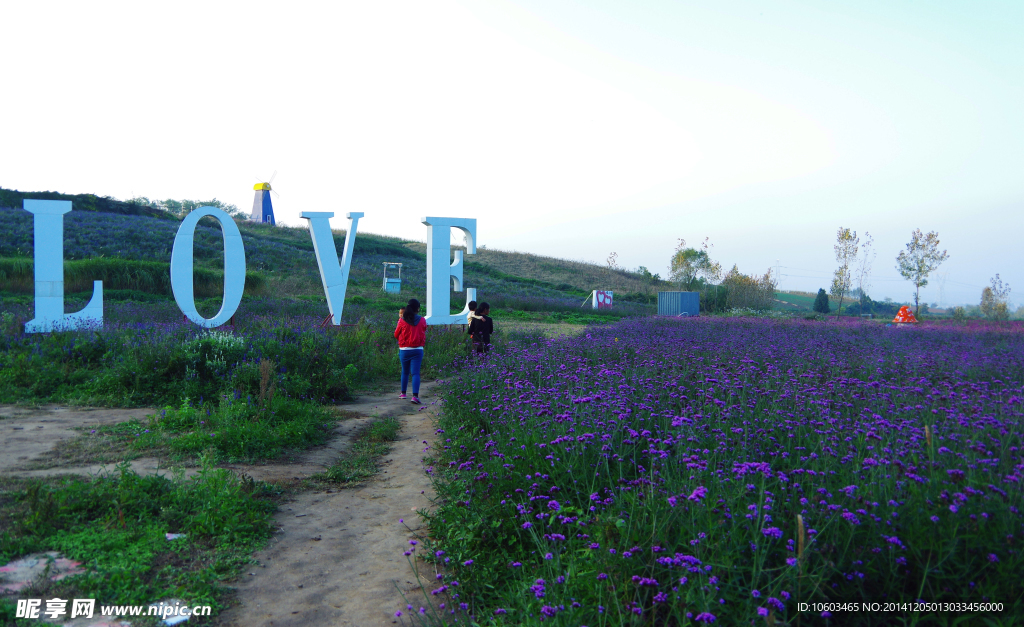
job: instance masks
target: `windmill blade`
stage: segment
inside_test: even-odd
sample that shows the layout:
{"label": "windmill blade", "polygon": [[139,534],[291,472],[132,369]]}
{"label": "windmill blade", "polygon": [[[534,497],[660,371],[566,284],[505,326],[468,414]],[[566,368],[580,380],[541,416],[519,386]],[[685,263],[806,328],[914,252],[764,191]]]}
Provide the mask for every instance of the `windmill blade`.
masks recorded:
{"label": "windmill blade", "polygon": [[275,170],[270,178],[267,182],[268,184],[272,184],[277,173],[277,171]]}
{"label": "windmill blade", "polygon": [[275,197],[279,199],[280,197],[280,195],[276,190],[272,189],[270,190],[274,197]]}

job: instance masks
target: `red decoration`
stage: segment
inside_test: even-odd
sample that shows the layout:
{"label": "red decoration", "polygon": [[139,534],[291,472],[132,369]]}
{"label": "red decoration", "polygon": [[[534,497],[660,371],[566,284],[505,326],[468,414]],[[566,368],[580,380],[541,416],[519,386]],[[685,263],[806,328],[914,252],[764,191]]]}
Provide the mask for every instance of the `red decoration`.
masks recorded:
{"label": "red decoration", "polygon": [[908,306],[904,305],[900,309],[893,321],[893,323],[918,323],[913,313]]}

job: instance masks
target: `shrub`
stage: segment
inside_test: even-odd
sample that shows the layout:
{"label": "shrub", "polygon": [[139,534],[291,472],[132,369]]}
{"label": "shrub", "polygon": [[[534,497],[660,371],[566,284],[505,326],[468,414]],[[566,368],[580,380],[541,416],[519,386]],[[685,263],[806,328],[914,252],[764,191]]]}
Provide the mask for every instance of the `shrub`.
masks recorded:
{"label": "shrub", "polygon": [[818,292],[812,307],[812,310],[817,313],[827,314],[830,313],[830,308],[828,295],[823,288],[819,288]]}
{"label": "shrub", "polygon": [[776,281],[771,275],[770,270],[760,277],[746,275],[739,272],[736,265],[728,272],[722,281],[722,285],[728,289],[729,299],[729,306],[733,308],[746,308],[761,311],[773,309],[775,295]]}

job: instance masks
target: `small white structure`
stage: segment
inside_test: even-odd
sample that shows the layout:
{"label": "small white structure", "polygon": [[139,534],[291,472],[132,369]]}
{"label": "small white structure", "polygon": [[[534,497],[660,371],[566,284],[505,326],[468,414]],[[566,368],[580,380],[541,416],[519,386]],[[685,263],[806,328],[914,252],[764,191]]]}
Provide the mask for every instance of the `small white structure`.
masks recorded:
{"label": "small white structure", "polygon": [[[394,262],[382,262],[384,267],[384,275],[382,289],[385,293],[397,294],[401,292],[401,273],[402,263]],[[397,267],[398,274],[397,278],[387,276],[388,269]]]}

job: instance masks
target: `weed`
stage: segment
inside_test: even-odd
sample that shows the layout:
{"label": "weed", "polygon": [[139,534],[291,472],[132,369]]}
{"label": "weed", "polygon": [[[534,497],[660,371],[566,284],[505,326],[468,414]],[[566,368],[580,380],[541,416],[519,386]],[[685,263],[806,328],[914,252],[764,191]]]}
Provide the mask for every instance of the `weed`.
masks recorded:
{"label": "weed", "polygon": [[390,451],[390,443],[394,441],[401,427],[400,422],[395,418],[389,417],[372,421],[355,439],[351,449],[322,474],[313,478],[317,480],[323,480],[343,484],[355,483],[375,475],[378,470],[378,459]]}
{"label": "weed", "polygon": [[[223,607],[224,591],[221,582],[233,576],[271,534],[274,488],[235,476],[228,470],[213,468],[207,458],[198,474],[187,479],[179,473],[173,480],[158,476],[143,477],[133,473],[125,463],[115,473],[91,479],[27,480],[15,485],[8,484],[0,495],[0,518],[5,522],[0,540],[0,560],[6,561],[40,551],[57,551],[82,564],[88,572],[60,581],[60,593],[81,598],[96,598],[98,604],[143,604],[174,595],[193,603]],[[23,594],[43,593],[52,584],[41,582]],[[168,542],[165,533],[186,533],[184,538]]]}

